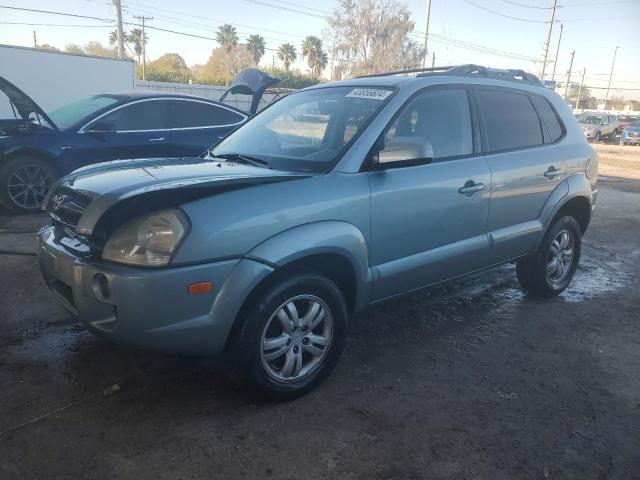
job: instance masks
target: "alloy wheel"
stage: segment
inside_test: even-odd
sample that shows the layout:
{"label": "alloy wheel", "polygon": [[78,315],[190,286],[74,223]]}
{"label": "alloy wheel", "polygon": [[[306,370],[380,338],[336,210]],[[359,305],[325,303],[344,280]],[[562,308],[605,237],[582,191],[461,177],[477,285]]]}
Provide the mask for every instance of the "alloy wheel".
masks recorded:
{"label": "alloy wheel", "polygon": [[561,230],[551,244],[547,260],[547,276],[550,282],[555,285],[560,284],[570,274],[575,256],[575,240],[572,233],[568,230]]}
{"label": "alloy wheel", "polygon": [[279,382],[291,382],[298,381],[311,374],[321,365],[327,354],[332,340],[333,330],[333,317],[329,308],[324,301],[314,295],[299,295],[288,300],[280,305],[270,317],[263,330],[260,346],[260,357],[263,366],[271,378]]}
{"label": "alloy wheel", "polygon": [[17,168],[10,173],[7,184],[7,188],[10,199],[16,205],[22,208],[31,209],[36,209],[41,206],[48,191],[53,182],[53,176],[44,168],[37,165],[25,165]]}

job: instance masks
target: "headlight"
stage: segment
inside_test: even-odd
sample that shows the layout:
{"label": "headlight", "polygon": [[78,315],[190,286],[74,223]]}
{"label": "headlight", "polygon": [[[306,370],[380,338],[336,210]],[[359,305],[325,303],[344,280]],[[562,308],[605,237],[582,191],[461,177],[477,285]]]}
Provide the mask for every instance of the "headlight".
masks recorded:
{"label": "headlight", "polygon": [[156,267],[164,266],[168,264],[181,241],[184,237],[188,228],[188,220],[180,210],[174,209],[158,212],[131,220],[116,230],[107,241],[102,256],[104,260],[120,263]]}

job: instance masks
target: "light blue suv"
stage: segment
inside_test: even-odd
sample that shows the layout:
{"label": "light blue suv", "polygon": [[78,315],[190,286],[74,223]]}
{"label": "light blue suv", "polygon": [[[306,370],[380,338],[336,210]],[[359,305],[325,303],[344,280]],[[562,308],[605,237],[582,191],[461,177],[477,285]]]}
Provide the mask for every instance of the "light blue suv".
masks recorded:
{"label": "light blue suv", "polygon": [[94,333],[119,342],[148,349],[197,355],[227,352],[250,384],[276,398],[288,398],[308,392],[327,376],[337,362],[345,342],[348,316],[363,308],[424,287],[516,260],[518,279],[531,294],[556,295],[567,287],[577,268],[583,236],[596,200],[597,158],[562,99],[526,72],[467,66],[399,72],[324,84],[293,93],[270,106],[199,158],[166,158],[115,162],[83,168],[57,182],[44,204],[53,221],[39,232],[38,254],[45,280],[64,306]]}

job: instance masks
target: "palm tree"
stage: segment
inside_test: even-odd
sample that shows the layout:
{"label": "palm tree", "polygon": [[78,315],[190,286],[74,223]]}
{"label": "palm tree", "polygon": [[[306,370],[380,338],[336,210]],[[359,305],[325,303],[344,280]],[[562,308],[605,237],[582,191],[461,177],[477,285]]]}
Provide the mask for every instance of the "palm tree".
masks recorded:
{"label": "palm tree", "polygon": [[296,49],[292,44],[286,43],[280,46],[277,52],[277,54],[280,60],[283,61],[285,70],[288,71],[290,66],[291,62],[295,61],[297,57]]}
{"label": "palm tree", "polygon": [[[140,63],[140,57],[143,51],[143,47],[142,30],[138,28],[134,28],[126,36],[127,41],[133,44],[134,51],[138,58],[138,63]],[[147,44],[148,37],[145,32],[144,39],[144,44]]]}
{"label": "palm tree", "polygon": [[319,77],[322,71],[326,66],[329,58],[322,48],[322,41],[317,36],[307,36],[302,43],[302,54],[307,57],[307,62],[311,71],[313,76]]}
{"label": "palm tree", "polygon": [[251,54],[255,64],[257,66],[261,58],[264,54],[265,50],[265,42],[264,37],[258,34],[254,34],[249,36],[247,40],[247,47]]}
{"label": "palm tree", "polygon": [[216,40],[219,45],[225,49],[227,53],[230,53],[231,49],[238,44],[238,36],[235,28],[230,24],[225,24],[220,26],[219,26],[216,32]]}

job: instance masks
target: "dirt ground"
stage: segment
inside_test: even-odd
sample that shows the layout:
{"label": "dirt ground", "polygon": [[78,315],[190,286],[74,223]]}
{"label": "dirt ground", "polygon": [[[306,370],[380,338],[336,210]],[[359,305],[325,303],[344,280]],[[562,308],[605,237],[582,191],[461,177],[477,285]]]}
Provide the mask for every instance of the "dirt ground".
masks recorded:
{"label": "dirt ground", "polygon": [[570,289],[555,300],[530,299],[518,287],[512,265],[433,290],[426,291],[371,309],[352,320],[345,355],[331,378],[315,392],[294,402],[277,405],[260,400],[224,375],[226,365],[219,359],[190,359],[128,350],[97,339],[76,325],[56,304],[41,280],[33,250],[33,233],[44,217],[0,217],[0,479],[90,478],[183,479],[189,478],[344,479],[639,479],[640,471],[640,148],[599,145],[602,176],[598,209],[586,237],[580,269]]}

